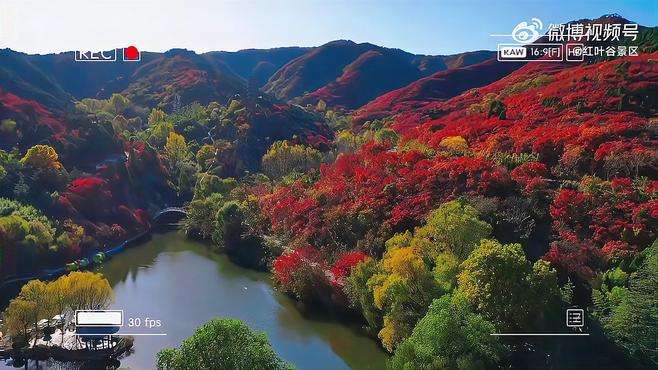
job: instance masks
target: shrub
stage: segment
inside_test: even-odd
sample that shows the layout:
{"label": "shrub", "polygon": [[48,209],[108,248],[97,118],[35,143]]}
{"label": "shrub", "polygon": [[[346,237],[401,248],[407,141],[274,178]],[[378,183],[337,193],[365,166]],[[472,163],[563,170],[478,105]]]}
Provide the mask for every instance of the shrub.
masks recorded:
{"label": "shrub", "polygon": [[252,331],[245,323],[239,320],[219,318],[210,321],[198,328],[192,336],[184,340],[178,348],[170,348],[161,350],[157,355],[157,369],[164,369],[258,369],[276,370],[281,369],[292,369],[293,367],[285,362],[275,353],[266,337],[265,333]]}

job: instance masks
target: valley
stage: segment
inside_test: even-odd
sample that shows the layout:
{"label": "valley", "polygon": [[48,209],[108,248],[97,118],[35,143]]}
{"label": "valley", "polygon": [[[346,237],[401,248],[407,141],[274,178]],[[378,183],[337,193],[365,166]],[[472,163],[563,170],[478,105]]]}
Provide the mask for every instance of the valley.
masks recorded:
{"label": "valley", "polygon": [[[0,343],[17,351],[58,345],[54,333],[68,333],[76,350],[113,345],[78,333],[73,319],[77,310],[123,310],[129,318],[159,323],[157,332],[137,330],[130,353],[105,361],[101,367],[159,368],[376,369],[434,368],[439,369],[583,369],[595,362],[600,369],[650,369],[657,363],[655,338],[658,277],[658,28],[641,24],[635,41],[639,55],[585,59],[581,62],[499,62],[494,51],[479,50],[450,55],[425,55],[348,40],[335,40],[319,46],[204,52],[177,48],[160,53],[142,51],[140,62],[75,63],[73,52],[40,55],[0,49],[0,284],[2,319]],[[94,366],[15,356],[2,366]],[[586,324],[578,331],[564,324],[564,312],[582,308]],[[616,14],[583,23],[631,22]]]}

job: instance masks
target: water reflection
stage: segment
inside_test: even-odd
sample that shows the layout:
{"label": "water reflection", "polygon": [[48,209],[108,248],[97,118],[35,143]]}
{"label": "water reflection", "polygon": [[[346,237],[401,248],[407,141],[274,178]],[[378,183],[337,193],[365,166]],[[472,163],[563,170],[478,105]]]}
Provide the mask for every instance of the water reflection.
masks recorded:
{"label": "water reflection", "polygon": [[[129,250],[115,257],[100,270],[109,280],[116,293],[114,308],[124,309],[126,317],[148,317],[162,320],[165,337],[135,337],[135,353],[121,360],[122,365],[137,369],[152,368],[156,352],[164,347],[175,346],[183,339],[191,335],[196,327],[216,316],[232,317],[243,320],[254,329],[266,332],[275,350],[285,359],[293,363],[300,369],[383,369],[386,356],[374,341],[360,333],[357,328],[345,325],[328,316],[302,314],[290,298],[273,290],[268,274],[241,268],[229,262],[225,256],[216,254],[203,245],[189,240],[174,232],[155,236],[146,244]],[[143,328],[131,328],[131,332],[143,332]]]}

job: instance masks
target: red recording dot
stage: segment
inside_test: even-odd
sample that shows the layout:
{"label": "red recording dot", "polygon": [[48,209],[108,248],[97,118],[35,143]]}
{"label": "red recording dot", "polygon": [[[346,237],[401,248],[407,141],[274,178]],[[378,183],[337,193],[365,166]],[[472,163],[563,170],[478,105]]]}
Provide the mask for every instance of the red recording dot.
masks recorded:
{"label": "red recording dot", "polygon": [[138,60],[140,56],[139,50],[134,46],[130,46],[126,48],[124,48],[124,59],[127,60]]}

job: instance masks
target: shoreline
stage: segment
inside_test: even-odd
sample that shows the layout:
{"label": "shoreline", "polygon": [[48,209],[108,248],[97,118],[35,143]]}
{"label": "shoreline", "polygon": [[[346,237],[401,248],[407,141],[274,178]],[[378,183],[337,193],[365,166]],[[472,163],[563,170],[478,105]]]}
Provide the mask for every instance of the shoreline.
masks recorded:
{"label": "shoreline", "polygon": [[97,350],[81,349],[68,349],[58,346],[52,346],[38,345],[34,347],[15,349],[0,349],[0,359],[19,358],[29,360],[45,361],[51,358],[57,361],[66,362],[101,361],[108,361],[119,357],[133,348],[134,338],[129,337],[124,337],[116,338],[116,344],[111,348]]}
{"label": "shoreline", "polygon": [[72,271],[66,268],[67,264],[74,263],[85,258],[90,264],[84,268],[73,271],[88,270],[103,264],[93,262],[93,256],[98,253],[104,253],[107,257],[111,257],[123,251],[127,248],[131,248],[141,244],[149,240],[153,233],[162,230],[168,230],[178,224],[156,224],[148,229],[139,233],[132,237],[125,240],[121,243],[107,249],[98,251],[82,257],[71,262],[65,263],[62,267],[47,269],[36,271],[31,275],[25,276],[17,276],[11,277],[0,282],[0,291],[14,284],[24,283],[28,281],[36,279],[43,280],[49,280]]}

